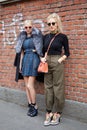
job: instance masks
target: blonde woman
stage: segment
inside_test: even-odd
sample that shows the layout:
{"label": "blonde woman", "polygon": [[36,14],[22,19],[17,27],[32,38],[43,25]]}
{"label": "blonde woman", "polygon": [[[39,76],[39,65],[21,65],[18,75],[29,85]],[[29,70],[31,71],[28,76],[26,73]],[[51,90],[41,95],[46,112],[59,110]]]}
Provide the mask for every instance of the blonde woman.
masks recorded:
{"label": "blonde woman", "polygon": [[[70,55],[69,50],[68,39],[66,35],[64,34],[63,33],[61,21],[59,16],[55,13],[53,13],[47,17],[47,21],[48,29],[49,33],[44,36],[44,45],[43,47],[44,53],[46,52],[49,44],[52,38],[55,36],[55,37],[50,47],[47,57],[47,59],[45,58],[46,57],[42,58],[42,62],[45,62],[47,60],[48,64],[48,73],[45,74],[44,82],[45,88],[46,107],[46,118],[44,122],[44,124],[45,126],[50,125],[55,125],[59,124],[60,120],[60,119],[64,105],[65,98],[64,95],[64,68],[63,61]],[[63,49],[63,53],[62,51]]]}
{"label": "blonde woman", "polygon": [[[24,31],[22,31],[19,35],[17,40],[16,51],[16,55],[15,66],[17,66],[16,73],[16,81],[18,81],[19,77],[19,73],[21,70],[22,76],[23,76],[26,88],[26,93],[28,101],[28,108],[29,106],[28,110],[27,115],[32,117],[37,116],[38,112],[38,108],[36,102],[36,92],[34,87],[35,85],[35,81],[36,77],[38,74],[37,70],[40,60],[41,55],[42,57],[42,50],[43,44],[42,33],[37,28],[33,28],[33,25],[31,20],[26,20],[24,23]],[[22,57],[21,55],[22,53]]]}

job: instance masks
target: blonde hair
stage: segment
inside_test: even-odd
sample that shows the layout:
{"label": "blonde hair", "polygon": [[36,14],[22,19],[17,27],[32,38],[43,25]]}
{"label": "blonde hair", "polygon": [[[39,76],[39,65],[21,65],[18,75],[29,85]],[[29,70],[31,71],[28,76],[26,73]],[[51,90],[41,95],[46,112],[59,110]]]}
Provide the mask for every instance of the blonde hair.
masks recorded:
{"label": "blonde hair", "polygon": [[32,26],[32,20],[28,20],[24,21],[24,27],[27,26]]}
{"label": "blonde hair", "polygon": [[50,19],[52,18],[55,19],[58,25],[58,32],[61,33],[63,32],[61,20],[58,14],[54,13],[50,14],[47,18],[47,23],[49,20]]}

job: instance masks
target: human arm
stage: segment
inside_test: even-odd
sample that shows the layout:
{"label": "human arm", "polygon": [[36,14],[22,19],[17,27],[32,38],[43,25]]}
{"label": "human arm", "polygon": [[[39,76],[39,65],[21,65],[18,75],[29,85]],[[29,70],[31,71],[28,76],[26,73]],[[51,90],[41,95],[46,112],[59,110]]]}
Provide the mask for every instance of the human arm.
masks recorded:
{"label": "human arm", "polygon": [[19,70],[21,73],[22,65],[22,61],[24,53],[22,49],[22,51],[20,57],[20,61]]}
{"label": "human arm", "polygon": [[63,35],[63,43],[62,43],[64,50],[64,55],[58,59],[58,62],[61,63],[64,61],[66,60],[64,59],[68,59],[66,58],[70,55],[69,48],[69,44],[68,39],[66,35]]}
{"label": "human arm", "polygon": [[62,57],[58,59],[58,62],[61,63],[64,61],[66,61],[64,60],[68,57],[65,55],[62,56]]}

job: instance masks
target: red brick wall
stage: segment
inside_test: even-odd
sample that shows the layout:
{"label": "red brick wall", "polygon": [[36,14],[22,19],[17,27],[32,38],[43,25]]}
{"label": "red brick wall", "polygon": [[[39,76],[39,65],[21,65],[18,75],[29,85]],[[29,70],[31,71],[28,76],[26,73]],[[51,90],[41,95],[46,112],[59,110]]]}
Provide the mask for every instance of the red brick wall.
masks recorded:
{"label": "red brick wall", "polygon": [[[15,47],[17,34],[23,29],[23,21],[30,18],[30,19],[34,19],[35,24],[36,22],[40,23],[37,25],[43,32],[43,33],[47,30],[43,27],[47,25],[45,24],[46,18],[49,14],[54,12],[58,13],[61,17],[65,34],[67,34],[69,41],[71,55],[67,61],[65,63],[65,87],[66,99],[74,100],[79,102],[83,102],[87,103],[87,0],[31,0],[27,1],[23,1],[6,5],[0,6],[0,86],[12,88],[25,90],[23,81],[19,81],[17,84],[15,81],[15,69],[13,65],[15,54],[14,45]],[[44,88],[43,84],[39,83],[36,82],[36,87],[37,93],[41,93],[44,94]]]}

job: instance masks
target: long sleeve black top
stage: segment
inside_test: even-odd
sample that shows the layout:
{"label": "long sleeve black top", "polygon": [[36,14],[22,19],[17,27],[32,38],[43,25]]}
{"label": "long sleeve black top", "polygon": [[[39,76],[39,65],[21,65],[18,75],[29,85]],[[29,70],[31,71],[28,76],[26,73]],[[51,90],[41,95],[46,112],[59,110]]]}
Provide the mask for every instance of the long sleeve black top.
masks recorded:
{"label": "long sleeve black top", "polygon": [[[59,33],[55,38],[52,43],[48,52],[48,55],[61,55],[64,48],[64,55],[66,55],[68,57],[70,54],[69,49],[69,45],[67,36],[65,34]],[[46,34],[44,37],[44,41],[43,50],[44,54],[46,52],[49,44],[51,40],[55,35],[56,34],[53,34],[49,33],[51,34]]]}

